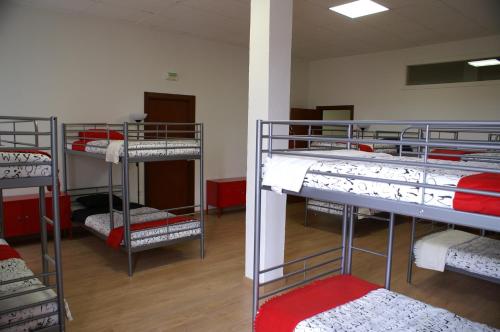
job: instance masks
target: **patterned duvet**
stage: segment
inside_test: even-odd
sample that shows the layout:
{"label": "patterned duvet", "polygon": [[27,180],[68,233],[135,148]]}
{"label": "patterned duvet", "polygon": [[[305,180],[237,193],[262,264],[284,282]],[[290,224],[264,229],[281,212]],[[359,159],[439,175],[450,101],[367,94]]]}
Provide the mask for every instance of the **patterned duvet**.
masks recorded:
{"label": "patterned duvet", "polygon": [[500,330],[479,323],[473,322],[443,309],[438,308],[385,289],[378,289],[372,291],[360,298],[316,315],[300,322],[295,328],[294,332],[347,331],[367,332],[386,331],[486,331],[491,332]]}
{"label": "patterned duvet", "polygon": [[[155,156],[159,157],[163,156],[184,155],[195,155],[200,153],[198,141],[186,139],[185,140],[177,139],[167,139],[169,141],[161,140],[138,142],[133,141],[128,143],[129,153],[129,157],[150,157]],[[106,154],[108,144],[108,140],[96,140],[87,143],[85,147],[86,152],[101,154]],[[119,156],[123,156],[123,144],[119,152]]]}
{"label": "patterned duvet", "polygon": [[[9,313],[0,316],[0,330],[4,331],[31,331],[54,325],[58,323],[57,308],[57,303],[53,302],[37,305],[33,303],[54,299],[56,302],[56,295],[54,291],[50,290],[46,290],[38,292],[15,297],[3,300],[0,300],[0,309],[5,310],[12,309],[20,306],[34,304],[34,305],[22,310],[15,310]],[[0,260],[0,280],[5,281],[33,275],[33,272],[28,268],[23,260],[18,258],[8,258],[10,259]],[[21,292],[42,287],[44,285],[37,279],[29,279],[29,280],[7,284],[0,286],[0,296]],[[45,314],[49,314],[47,317],[42,318],[27,322],[18,324],[7,328],[6,325],[11,324]],[[7,243],[0,239],[0,245]],[[55,313],[51,316],[50,313]]]}
{"label": "patterned duvet", "polygon": [[[416,158],[408,157],[385,156],[372,162],[363,162],[344,160],[321,160],[313,164],[304,178],[303,186],[335,191],[339,191],[415,203],[420,203],[447,208],[453,208],[454,191],[425,189],[426,194],[422,195],[423,190],[417,186],[411,186],[383,183],[374,181],[350,179],[335,176],[335,174],[363,176],[392,180],[398,180],[416,184],[424,182],[425,177],[427,184],[439,185],[445,187],[455,188],[462,177],[478,173],[468,171],[444,169],[429,169],[426,176],[422,167],[409,167],[384,163],[382,159],[388,159],[410,161],[416,161]],[[457,164],[457,162],[438,160],[432,160],[433,163],[448,164]],[[479,166],[499,168],[500,165],[481,163]],[[331,176],[315,174],[309,172],[318,171],[332,174]],[[471,162],[463,162],[472,166],[478,164]]]}
{"label": "patterned duvet", "polygon": [[478,236],[472,240],[449,248],[446,259],[446,265],[474,273],[493,278],[500,279],[500,241],[485,237]]}
{"label": "patterned duvet", "polygon": [[[200,222],[193,220],[193,221],[178,223],[172,225],[160,227],[152,229],[146,229],[138,231],[131,232],[132,243],[132,247],[142,246],[154,243],[177,239],[197,235],[201,233]],[[142,207],[144,208],[130,209],[131,220],[131,224],[134,224],[151,221],[165,219],[173,215],[150,207]],[[110,234],[109,213],[90,215],[85,221],[85,225],[106,237]],[[114,226],[119,227],[123,226],[123,222],[122,213],[113,213]],[[138,239],[147,236],[153,236],[143,239]]]}
{"label": "patterned duvet", "polygon": [[3,163],[37,163],[50,162],[51,158],[49,156],[39,153],[17,152],[10,152],[0,151],[0,174],[0,179],[23,178],[32,177],[47,176],[51,175],[51,165],[27,165],[5,166],[1,166]]}

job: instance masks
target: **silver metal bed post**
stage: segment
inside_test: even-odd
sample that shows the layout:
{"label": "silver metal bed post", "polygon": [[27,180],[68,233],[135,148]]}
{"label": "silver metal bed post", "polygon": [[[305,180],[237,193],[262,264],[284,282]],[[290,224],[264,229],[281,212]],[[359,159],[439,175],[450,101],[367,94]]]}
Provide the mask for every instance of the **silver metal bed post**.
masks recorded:
{"label": "silver metal bed post", "polygon": [[132,253],[130,225],[129,195],[129,171],[128,167],[129,165],[128,158],[129,160],[128,151],[128,123],[124,122],[123,126],[124,136],[123,156],[122,165],[123,169],[122,172],[122,207],[123,221],[125,232],[124,238],[128,259],[128,274],[130,278],[133,274],[132,257]]}
{"label": "silver metal bed post", "polygon": [[395,213],[390,213],[389,225],[388,236],[386,264],[385,287],[386,289],[390,289],[391,280],[392,262],[393,249],[394,235]]}
{"label": "silver metal bed post", "polygon": [[305,201],[305,212],[304,223],[304,227],[307,227],[308,217],[308,210],[309,198],[306,198]]}
{"label": "silver metal bed post", "polygon": [[353,207],[348,205],[346,210],[345,213],[347,214],[347,218],[349,218],[349,229],[348,236],[347,257],[345,270],[345,274],[351,274],[352,270],[352,254],[353,240],[355,228],[354,228]]}
{"label": "silver metal bed post", "polygon": [[413,262],[413,253],[415,240],[416,222],[416,218],[412,217],[411,227],[410,242],[408,258],[407,275],[407,283],[411,284],[412,280]]}
{"label": "silver metal bed post", "polygon": [[[203,260],[205,252],[204,248],[205,236],[205,228],[204,224],[205,220],[204,201],[204,156],[203,158],[204,148],[203,143],[204,141],[203,124],[200,124],[200,134],[199,132],[200,138],[200,162],[199,160],[200,166],[200,221],[201,225],[200,252],[200,256]],[[195,125],[195,131],[197,126]]]}
{"label": "silver metal bed post", "polygon": [[63,151],[62,162],[63,171],[62,188],[65,193],[68,189],[67,176],[67,156],[66,151],[67,147],[66,134],[66,124],[62,123],[62,149]]}
{"label": "silver metal bed post", "polygon": [[[44,274],[49,272],[49,266],[46,257],[48,253],[47,225],[45,217],[46,217],[45,196],[45,187],[39,187],[39,206],[40,226],[41,238],[42,260],[42,269]],[[48,283],[48,276],[44,275],[43,278],[43,282],[46,286]]]}
{"label": "silver metal bed post", "polygon": [[[112,163],[108,163],[108,196],[109,210],[109,214],[110,230],[114,229],[114,216],[113,195],[113,165]],[[122,208],[122,213],[123,211],[123,206]]]}
{"label": "silver metal bed post", "polygon": [[253,277],[253,296],[252,319],[255,320],[259,304],[259,294],[260,272],[260,249],[261,215],[261,169],[262,129],[262,120],[257,120],[256,150],[255,167],[255,193],[254,226],[254,234]]}
{"label": "silver metal bed post", "polygon": [[348,224],[348,214],[347,216],[348,210],[348,205],[346,204],[345,203],[344,208],[342,222],[342,249],[341,270],[341,274],[346,274],[346,255],[347,249],[346,251],[347,234],[348,228],[347,230]]}
{"label": "silver metal bed post", "polygon": [[58,315],[60,330],[64,332],[65,318],[65,310],[63,288],[62,270],[61,251],[61,241],[60,220],[59,197],[58,161],[57,122],[57,118],[52,116],[50,121],[51,131],[51,157],[52,165],[51,163],[52,177],[52,198],[54,242],[54,256],[56,273],[56,277],[58,308]]}
{"label": "silver metal bed post", "polygon": [[4,189],[0,188],[0,238],[4,238],[4,222],[3,205],[3,190]]}

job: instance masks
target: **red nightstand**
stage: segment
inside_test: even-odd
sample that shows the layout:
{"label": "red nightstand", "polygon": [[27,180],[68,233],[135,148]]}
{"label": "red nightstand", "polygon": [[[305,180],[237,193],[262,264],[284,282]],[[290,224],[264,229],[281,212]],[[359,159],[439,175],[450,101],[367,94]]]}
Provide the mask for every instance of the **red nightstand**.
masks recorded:
{"label": "red nightstand", "polygon": [[[31,194],[27,195],[5,196],[3,200],[4,216],[4,234],[5,238],[32,235],[36,235],[40,233],[39,204],[39,198],[38,194]],[[61,230],[69,230],[71,236],[72,223],[71,222],[71,200],[69,195],[65,193],[61,193],[59,202],[60,206]],[[46,209],[48,217],[52,219],[52,193],[48,192],[46,195]]]}
{"label": "red nightstand", "polygon": [[217,215],[220,217],[223,208],[238,206],[244,206],[246,203],[246,177],[241,177],[239,178],[215,179],[206,181],[207,191],[206,209],[208,213],[208,206],[213,206],[217,208]]}

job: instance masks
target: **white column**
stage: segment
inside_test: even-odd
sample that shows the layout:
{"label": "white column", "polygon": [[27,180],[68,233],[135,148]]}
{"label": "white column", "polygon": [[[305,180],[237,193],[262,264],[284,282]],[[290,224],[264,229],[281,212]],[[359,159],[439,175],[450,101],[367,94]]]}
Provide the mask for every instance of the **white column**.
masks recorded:
{"label": "white column", "polygon": [[[293,0],[251,0],[251,12],[249,70],[249,97],[247,155],[246,232],[245,276],[252,278],[253,269],[254,235],[255,177],[256,120],[289,120],[290,102],[291,53],[292,21],[292,8]],[[286,213],[286,196],[263,191],[262,203],[261,269],[283,263],[284,257],[285,223]],[[281,270],[276,273],[266,275],[266,279],[281,274]],[[273,142],[273,147],[288,143],[284,142]]]}

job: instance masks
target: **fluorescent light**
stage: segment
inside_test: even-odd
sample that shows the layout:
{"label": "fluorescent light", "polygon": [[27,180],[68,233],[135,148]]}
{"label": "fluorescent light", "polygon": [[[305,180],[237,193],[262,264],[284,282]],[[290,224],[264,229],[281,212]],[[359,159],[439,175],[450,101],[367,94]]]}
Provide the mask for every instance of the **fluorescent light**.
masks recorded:
{"label": "fluorescent light", "polygon": [[387,11],[388,8],[370,0],[358,0],[356,1],[337,6],[330,7],[329,9],[343,15],[347,16],[351,18],[355,18],[372,14],[380,12]]}
{"label": "fluorescent light", "polygon": [[500,61],[497,59],[487,59],[483,60],[469,61],[468,64],[475,67],[491,66],[496,65],[500,65]]}

